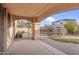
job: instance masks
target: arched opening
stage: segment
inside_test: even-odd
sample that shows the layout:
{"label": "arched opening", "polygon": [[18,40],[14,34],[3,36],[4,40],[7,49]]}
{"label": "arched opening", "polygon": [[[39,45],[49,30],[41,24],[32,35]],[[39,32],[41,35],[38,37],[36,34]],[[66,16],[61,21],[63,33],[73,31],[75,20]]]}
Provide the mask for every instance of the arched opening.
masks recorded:
{"label": "arched opening", "polygon": [[18,19],[20,20],[15,20],[15,26],[16,24],[15,28],[16,26],[15,30],[16,34],[15,32],[15,38],[26,38],[27,39],[32,38],[32,22],[25,19]]}
{"label": "arched opening", "polygon": [[[47,24],[48,26],[51,22],[52,25],[52,30],[56,33],[52,33],[50,36],[47,32],[46,34],[44,30],[43,29],[44,33],[40,33],[45,35],[41,40],[47,43],[53,47],[54,47],[62,51],[63,51],[68,54],[79,54],[76,52],[79,52],[72,49],[76,49],[76,46],[78,48],[77,44],[79,44],[79,9],[75,9],[75,10],[66,11],[61,13],[52,15],[48,17],[49,22],[51,20],[49,19],[50,17],[52,21],[50,22],[50,23],[45,20],[48,18],[43,19],[43,20],[40,24],[42,28],[41,29],[46,26],[44,25]],[[61,34],[64,34],[63,37]],[[62,31],[61,32],[62,29],[64,30]],[[45,38],[46,36],[46,40]],[[64,29],[65,28],[65,31]],[[60,36],[59,34],[60,33]],[[55,35],[56,34],[58,35]],[[53,40],[50,40],[51,39]]]}
{"label": "arched opening", "polygon": [[[60,32],[60,30],[61,28],[65,28],[66,26],[65,25],[66,22],[71,22],[72,23],[72,22],[75,23],[74,25],[78,25],[78,15],[79,15],[78,11],[79,12],[79,9],[75,9],[76,10],[66,11],[66,12],[58,13],[59,14],[52,15],[44,19],[43,19],[43,21],[40,22],[41,25],[41,30],[43,32],[49,31],[47,34],[48,34],[49,32],[53,34],[55,34],[54,31],[57,33],[57,32]],[[56,29],[58,29],[57,31],[55,31]],[[63,34],[67,34],[67,33],[63,33]],[[46,30],[45,28],[47,28]],[[54,29],[55,28],[55,30]],[[48,29],[50,29],[48,30]],[[74,30],[76,30],[74,29]],[[51,31],[53,31],[51,32]],[[67,30],[68,31],[68,30]],[[65,31],[66,32],[66,31]],[[53,33],[52,33],[53,32]]]}
{"label": "arched opening", "polygon": [[48,17],[42,21],[40,23],[41,27],[40,28],[40,34],[47,34],[45,35],[49,34],[52,34],[53,29],[52,28],[52,22],[56,20],[54,19],[53,18],[49,16],[50,17]]}

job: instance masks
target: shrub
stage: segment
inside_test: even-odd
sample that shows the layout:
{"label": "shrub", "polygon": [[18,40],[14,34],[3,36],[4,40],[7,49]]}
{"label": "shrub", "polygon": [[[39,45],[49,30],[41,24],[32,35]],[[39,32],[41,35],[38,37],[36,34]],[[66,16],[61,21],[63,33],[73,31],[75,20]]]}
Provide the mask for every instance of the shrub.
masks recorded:
{"label": "shrub", "polygon": [[22,33],[19,31],[18,31],[15,36],[15,38],[22,38]]}

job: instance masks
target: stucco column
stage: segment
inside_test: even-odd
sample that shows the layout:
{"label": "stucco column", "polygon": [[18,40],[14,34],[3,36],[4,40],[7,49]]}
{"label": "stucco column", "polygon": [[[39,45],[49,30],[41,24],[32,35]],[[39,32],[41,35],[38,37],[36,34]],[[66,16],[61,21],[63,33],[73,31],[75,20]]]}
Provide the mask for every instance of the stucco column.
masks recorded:
{"label": "stucco column", "polygon": [[17,21],[14,21],[14,27],[15,29],[14,30],[16,36],[17,28]]}
{"label": "stucco column", "polygon": [[40,35],[40,23],[36,21],[38,19],[34,18],[36,19],[33,19],[33,40],[35,40],[39,39]]}
{"label": "stucco column", "polygon": [[6,16],[5,18],[6,14],[6,9],[1,7],[0,5],[0,54],[6,53],[5,52],[7,48],[7,44],[6,33]]}

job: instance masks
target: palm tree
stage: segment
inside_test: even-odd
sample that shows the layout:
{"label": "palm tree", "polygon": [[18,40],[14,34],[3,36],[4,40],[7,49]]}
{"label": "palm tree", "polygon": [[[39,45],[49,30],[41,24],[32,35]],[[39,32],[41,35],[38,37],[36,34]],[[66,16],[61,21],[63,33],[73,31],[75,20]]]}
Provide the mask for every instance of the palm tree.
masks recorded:
{"label": "palm tree", "polygon": [[28,38],[30,33],[29,32],[29,31],[31,27],[32,24],[29,20],[26,25],[28,29]]}
{"label": "palm tree", "polygon": [[48,24],[45,24],[45,27],[46,35],[48,31],[47,32],[48,28]]}

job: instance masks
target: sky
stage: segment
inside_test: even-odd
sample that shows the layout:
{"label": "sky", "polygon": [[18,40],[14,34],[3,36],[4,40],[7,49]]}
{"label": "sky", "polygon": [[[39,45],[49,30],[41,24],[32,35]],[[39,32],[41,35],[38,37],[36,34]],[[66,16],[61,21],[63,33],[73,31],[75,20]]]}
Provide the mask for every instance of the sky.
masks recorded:
{"label": "sky", "polygon": [[53,23],[51,22],[54,22],[58,20],[65,19],[75,19],[78,24],[79,24],[79,9],[75,9],[77,10],[73,10],[60,13],[52,15],[44,19],[43,18],[43,22],[42,20],[40,24],[42,25],[40,26],[44,26],[45,24],[49,24],[49,25]]}

